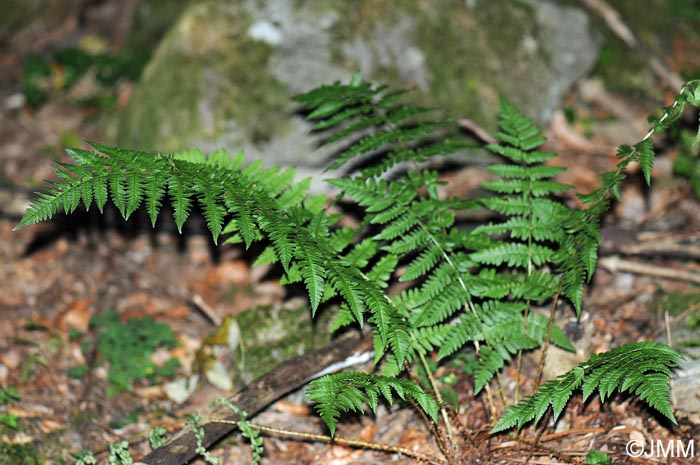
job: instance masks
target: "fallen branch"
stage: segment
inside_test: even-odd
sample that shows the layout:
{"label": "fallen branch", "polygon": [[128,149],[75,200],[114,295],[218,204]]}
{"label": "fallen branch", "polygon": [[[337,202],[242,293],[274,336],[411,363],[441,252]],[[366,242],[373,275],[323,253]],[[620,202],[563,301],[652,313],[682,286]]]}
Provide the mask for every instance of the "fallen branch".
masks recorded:
{"label": "fallen branch", "polygon": [[[366,352],[372,350],[372,339],[367,335],[344,338],[324,347],[291,359],[251,383],[228,399],[246,413],[250,419],[269,405],[287,394],[301,387],[312,379],[321,375],[326,368],[350,357],[355,354]],[[182,465],[193,459],[196,455],[197,442],[191,429],[186,427],[164,445],[158,448],[142,459],[137,465]],[[239,418],[225,406],[217,406],[201,416],[204,422],[203,426],[205,433],[202,444],[205,449],[237,428],[235,424],[210,421],[206,419],[221,419],[235,423]]]}

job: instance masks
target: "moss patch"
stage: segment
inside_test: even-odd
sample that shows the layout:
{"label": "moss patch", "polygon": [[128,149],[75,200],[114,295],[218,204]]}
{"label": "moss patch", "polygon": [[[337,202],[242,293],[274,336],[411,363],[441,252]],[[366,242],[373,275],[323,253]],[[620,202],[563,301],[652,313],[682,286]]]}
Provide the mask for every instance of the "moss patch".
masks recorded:
{"label": "moss patch", "polygon": [[290,308],[275,306],[266,306],[251,309],[240,314],[237,318],[243,344],[236,369],[236,374],[239,379],[246,383],[268,372],[284,361],[290,358],[327,344],[330,340],[329,330],[331,315],[327,312],[322,312],[315,320],[311,319],[310,309],[305,306]]}
{"label": "moss patch", "polygon": [[[194,4],[177,26],[164,40],[144,74],[142,82],[135,89],[128,106],[118,119],[110,138],[121,145],[152,151],[172,151],[196,146],[201,139],[214,139],[220,134],[234,130],[241,132],[241,138],[254,141],[268,140],[285,123],[289,104],[286,87],[271,75],[259,71],[265,68],[271,51],[267,45],[250,39],[247,34],[248,20],[239,8],[212,3]],[[232,120],[238,121],[236,128],[227,127],[226,122]],[[210,8],[217,8],[216,15],[208,12]]]}

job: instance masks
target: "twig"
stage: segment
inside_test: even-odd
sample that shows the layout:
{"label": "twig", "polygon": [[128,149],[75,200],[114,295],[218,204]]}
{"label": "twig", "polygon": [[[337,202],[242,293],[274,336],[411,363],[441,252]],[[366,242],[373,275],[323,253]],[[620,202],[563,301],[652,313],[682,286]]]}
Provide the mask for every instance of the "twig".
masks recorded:
{"label": "twig", "polygon": [[[451,446],[454,446],[453,436],[445,434],[440,426],[439,422],[435,422],[431,420],[420,406],[412,398],[408,398],[408,400],[421,417],[425,423],[430,429],[437,442],[439,449],[445,457],[451,457],[453,451]],[[412,381],[421,386],[420,382],[411,371],[407,361],[404,359],[404,365],[407,375]],[[441,412],[444,412],[444,408],[441,406]],[[427,366],[423,368],[427,370]]]}
{"label": "twig", "polygon": [[599,427],[591,427],[589,428],[582,428],[564,431],[542,435],[538,437],[528,438],[520,438],[520,442],[540,442],[554,440],[559,438],[564,437],[582,434],[599,433],[605,433],[607,429]]}
{"label": "twig", "polygon": [[671,90],[676,91],[684,85],[684,81],[679,74],[672,70],[643,44],[623,21],[619,13],[603,0],[582,0],[585,5],[591,10],[598,14],[605,22],[609,29],[631,49],[643,54],[647,59],[652,72]]}
{"label": "twig", "polygon": [[516,440],[501,444],[491,449],[492,451],[506,449],[515,446],[525,446],[529,452],[524,463],[530,464],[535,463],[540,463],[532,459],[532,455],[548,455],[556,458],[564,463],[577,463],[575,458],[570,454],[563,453],[553,448],[548,447],[541,444],[533,444],[530,440],[516,439]]}
{"label": "twig", "polygon": [[[434,377],[430,370],[429,365],[425,356],[421,351],[417,351],[422,365],[430,384],[431,388],[440,407],[440,412],[444,422],[447,436],[450,442],[452,442],[454,433],[451,422],[445,408],[443,399]],[[415,335],[412,334],[412,337],[416,343]]]}
{"label": "twig", "polygon": [[198,294],[193,294],[191,300],[192,304],[212,323],[217,327],[221,326],[223,319],[216,310],[212,307]]}
{"label": "twig", "polygon": [[[342,445],[359,448],[399,454],[414,458],[418,460],[433,464],[447,464],[445,460],[398,446],[341,438],[336,436],[332,437],[326,435],[311,433],[291,431],[249,423],[250,428],[274,435],[291,437],[296,439],[325,442],[325,443]],[[238,426],[238,421],[212,419],[211,422]]]}
{"label": "twig", "polygon": [[686,259],[700,259],[700,230],[692,229],[677,233],[652,233],[632,234],[635,238],[630,242],[620,242],[615,239],[631,234],[627,229],[605,229],[604,234],[611,237],[603,246],[602,254],[613,255],[611,254],[630,255],[662,256]]}
{"label": "twig", "polygon": [[463,118],[463,119],[458,120],[458,125],[464,129],[470,132],[480,140],[488,144],[497,144],[498,140],[493,136],[485,129],[470,119]]}
{"label": "twig", "polygon": [[[680,313],[676,315],[666,323],[664,328],[657,331],[654,337],[657,337],[669,330],[669,326],[674,326],[684,318],[689,315],[696,311],[700,310],[700,303],[697,303],[690,306]],[[667,345],[672,345],[670,335],[667,335]],[[668,313],[666,311],[666,316]]]}
{"label": "twig", "polygon": [[700,274],[684,270],[645,264],[628,260],[622,259],[617,256],[613,256],[600,259],[600,264],[605,268],[612,273],[625,272],[636,274],[652,276],[668,279],[677,280],[700,284]]}
{"label": "twig", "polygon": [[555,311],[562,288],[561,281],[559,287],[553,298],[545,337],[539,364],[538,367],[535,378],[535,383],[533,392],[537,391],[541,383],[544,369],[545,361],[549,346]]}

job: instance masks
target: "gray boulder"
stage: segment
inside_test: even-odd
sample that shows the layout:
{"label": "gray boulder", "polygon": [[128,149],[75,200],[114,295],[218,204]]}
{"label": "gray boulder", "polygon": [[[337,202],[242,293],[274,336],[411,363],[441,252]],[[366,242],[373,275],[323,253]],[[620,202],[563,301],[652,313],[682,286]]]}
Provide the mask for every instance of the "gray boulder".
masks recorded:
{"label": "gray boulder", "polygon": [[268,165],[300,165],[302,174],[317,174],[325,155],[315,150],[315,139],[308,135],[309,126],[295,114],[291,96],[325,83],[348,80],[358,68],[366,80],[417,90],[410,95],[416,102],[442,108],[452,115],[469,117],[493,130],[501,94],[542,124],[548,120],[571,85],[591,68],[597,57],[599,43],[584,11],[545,0],[514,2],[503,0],[420,2],[347,1],[229,0],[193,2],[161,42],[126,108],[106,124],[108,140],[120,146],[160,152],[196,147],[208,152],[222,147],[234,152],[243,149],[250,159],[264,158]]}

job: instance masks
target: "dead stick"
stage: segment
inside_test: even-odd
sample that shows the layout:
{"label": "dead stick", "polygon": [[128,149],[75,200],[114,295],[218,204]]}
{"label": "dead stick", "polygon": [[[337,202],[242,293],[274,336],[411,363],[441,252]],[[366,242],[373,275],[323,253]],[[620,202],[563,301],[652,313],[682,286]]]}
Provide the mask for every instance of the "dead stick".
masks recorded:
{"label": "dead stick", "polygon": [[601,258],[600,264],[605,268],[612,273],[623,272],[652,276],[669,279],[685,281],[700,284],[700,273],[696,273],[684,270],[645,264],[628,260],[622,259],[616,256]]}
{"label": "dead stick", "polygon": [[639,52],[646,56],[650,67],[653,73],[662,80],[667,87],[674,91],[678,91],[683,86],[684,82],[680,75],[671,69],[657,56],[647,49],[624,22],[619,13],[603,0],[581,0],[587,7],[602,17],[609,29],[627,45],[631,49]]}
{"label": "dead stick", "polygon": [[[372,341],[369,335],[344,338],[325,347],[294,358],[284,363],[239,391],[230,398],[231,402],[247,413],[250,419],[276,400],[301,387],[325,368],[346,359],[354,354],[365,352],[372,349]],[[182,465],[196,457],[196,440],[191,429],[187,426],[166,444],[150,453],[138,463],[142,465]],[[206,448],[236,429],[235,424],[205,422],[203,426],[205,433],[202,446]],[[201,416],[205,418],[219,418],[234,422],[238,420],[237,416],[224,406],[218,406]]]}
{"label": "dead stick", "polygon": [[500,141],[495,137],[493,136],[485,129],[472,120],[464,118],[458,121],[458,125],[464,129],[470,132],[479,139],[483,142],[489,144],[496,144]]}

